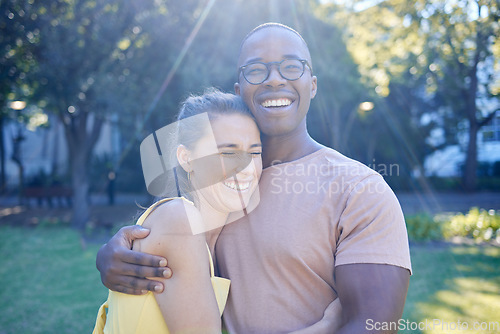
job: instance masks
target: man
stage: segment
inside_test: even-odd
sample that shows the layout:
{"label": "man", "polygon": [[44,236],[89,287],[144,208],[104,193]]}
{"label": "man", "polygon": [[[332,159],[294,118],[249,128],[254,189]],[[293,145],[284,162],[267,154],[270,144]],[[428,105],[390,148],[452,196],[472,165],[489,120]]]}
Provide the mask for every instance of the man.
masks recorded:
{"label": "man", "polygon": [[[231,291],[224,315],[225,326],[232,333],[279,333],[297,331],[303,333],[331,332],[330,323],[343,323],[337,333],[372,333],[375,322],[397,322],[402,313],[411,269],[406,229],[399,203],[380,175],[365,166],[315,142],[306,130],[306,115],[317,90],[317,79],[312,72],[312,63],[307,45],[299,34],[287,26],[272,23],[256,27],[243,41],[238,60],[239,71],[235,91],[243,98],[255,117],[262,133],[264,169],[260,185],[260,205],[247,216],[224,227],[213,245],[220,276],[231,279]],[[131,293],[164,288],[158,283],[134,277],[170,276],[165,259],[129,251],[131,240],[144,237],[148,234],[135,228],[124,228],[99,251],[97,262],[104,284],[111,289]],[[326,310],[340,300],[343,315],[332,320]]]}

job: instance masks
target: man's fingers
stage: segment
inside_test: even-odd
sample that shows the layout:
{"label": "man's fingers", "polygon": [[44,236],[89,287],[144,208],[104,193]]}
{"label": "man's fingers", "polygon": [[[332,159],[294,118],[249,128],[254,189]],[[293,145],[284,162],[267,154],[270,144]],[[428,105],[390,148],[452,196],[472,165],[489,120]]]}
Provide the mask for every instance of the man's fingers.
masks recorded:
{"label": "man's fingers", "polygon": [[148,236],[150,232],[150,230],[142,227],[143,226],[138,225],[135,225],[131,226],[126,226],[120,229],[117,235],[121,237],[122,241],[126,246],[127,244],[127,248],[131,248],[132,246],[132,241],[138,239],[142,239]]}
{"label": "man's fingers", "polygon": [[121,286],[117,286],[112,290],[115,291],[130,295],[142,295],[146,293],[148,291],[142,290],[136,290],[122,286],[120,285]]}
{"label": "man's fingers", "polygon": [[159,267],[163,268],[167,266],[167,261],[165,258],[158,256],[140,252],[128,250],[124,252],[121,258],[122,261],[128,263],[136,265],[154,267]]}
{"label": "man's fingers", "polygon": [[119,292],[126,294],[133,295],[143,295],[147,293],[149,291],[145,290],[138,290],[134,289],[124,286],[118,285],[120,286],[116,286],[116,289],[113,290]]}
{"label": "man's fingers", "polygon": [[170,278],[172,274],[170,268],[166,267],[151,267],[132,264],[123,264],[119,271],[120,275],[128,276],[133,277],[140,278],[147,277],[166,278]]}
{"label": "man's fingers", "polygon": [[159,293],[163,291],[163,284],[157,281],[145,279],[139,279],[134,277],[126,276],[120,276],[119,280],[114,285],[112,290],[124,293],[138,295],[146,293],[148,291]]}

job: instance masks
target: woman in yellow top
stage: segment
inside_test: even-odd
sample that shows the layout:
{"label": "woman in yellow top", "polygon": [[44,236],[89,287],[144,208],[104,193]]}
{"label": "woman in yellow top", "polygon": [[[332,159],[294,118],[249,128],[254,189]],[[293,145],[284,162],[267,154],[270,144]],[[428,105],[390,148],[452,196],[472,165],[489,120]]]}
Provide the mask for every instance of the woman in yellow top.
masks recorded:
{"label": "woman in yellow top", "polygon": [[128,295],[110,290],[108,299],[99,310],[94,333],[221,333],[221,316],[229,286],[228,280],[213,277],[213,266],[208,245],[212,244],[223,227],[228,221],[230,213],[245,213],[248,205],[257,201],[256,191],[262,168],[260,133],[253,117],[239,97],[212,90],[203,95],[189,97],[183,104],[175,127],[177,136],[173,158],[167,158],[167,142],[172,140],[172,126],[168,126],[157,131],[141,144],[141,157],[145,179],[150,193],[167,197],[152,205],[140,218],[138,223],[150,229],[148,237],[134,242],[133,250],[166,257],[174,274],[169,280],[169,288],[158,294],[149,292],[142,296]]}

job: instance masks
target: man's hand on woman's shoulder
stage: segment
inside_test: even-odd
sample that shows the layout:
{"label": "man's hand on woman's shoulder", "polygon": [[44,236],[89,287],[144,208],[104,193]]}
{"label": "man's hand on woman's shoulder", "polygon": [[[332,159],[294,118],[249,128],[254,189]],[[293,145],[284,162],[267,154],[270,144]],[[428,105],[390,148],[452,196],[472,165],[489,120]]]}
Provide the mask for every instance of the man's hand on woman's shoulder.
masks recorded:
{"label": "man's hand on woman's shoulder", "polygon": [[164,287],[160,282],[144,278],[149,277],[170,278],[172,274],[171,270],[167,266],[167,260],[162,257],[134,251],[131,250],[133,241],[137,239],[143,239],[149,234],[149,230],[138,225],[122,227],[108,242],[102,246],[97,255],[96,260],[96,267],[100,272],[102,282],[108,289],[128,294],[138,295],[146,293],[147,291],[162,292]]}

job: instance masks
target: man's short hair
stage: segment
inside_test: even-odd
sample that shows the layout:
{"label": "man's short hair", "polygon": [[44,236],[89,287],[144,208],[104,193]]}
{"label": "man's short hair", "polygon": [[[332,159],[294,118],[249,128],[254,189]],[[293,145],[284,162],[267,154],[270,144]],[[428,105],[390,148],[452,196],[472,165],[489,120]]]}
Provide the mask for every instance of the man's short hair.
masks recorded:
{"label": "man's short hair", "polygon": [[240,52],[241,54],[241,49],[244,44],[248,38],[256,32],[263,29],[268,28],[281,28],[289,31],[292,32],[298,36],[302,41],[305,45],[307,47],[308,47],[306,42],[299,32],[298,32],[294,29],[286,25],[279,23],[273,22],[269,22],[260,25],[256,27],[248,33],[242,41],[240,45]]}
{"label": "man's short hair", "polygon": [[256,27],[248,33],[242,41],[240,45],[238,56],[238,60],[241,55],[242,50],[243,46],[248,39],[250,37],[255,33],[260,30],[268,28],[279,28],[287,30],[293,33],[300,38],[300,39],[304,44],[308,53],[310,53],[309,48],[306,42],[299,32],[288,26],[280,23],[273,22],[269,22],[260,25]]}

